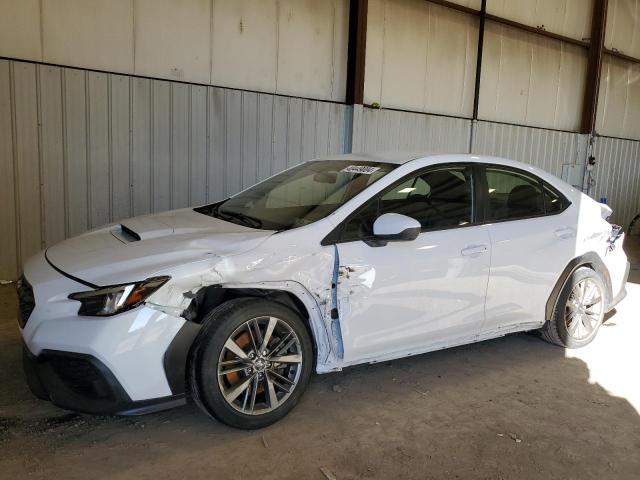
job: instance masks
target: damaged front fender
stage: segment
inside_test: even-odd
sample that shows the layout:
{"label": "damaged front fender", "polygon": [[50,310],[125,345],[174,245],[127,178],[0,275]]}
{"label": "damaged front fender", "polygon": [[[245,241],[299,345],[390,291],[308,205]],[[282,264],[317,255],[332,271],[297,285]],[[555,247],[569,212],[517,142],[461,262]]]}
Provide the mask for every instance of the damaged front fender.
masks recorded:
{"label": "damaged front fender", "polygon": [[332,282],[335,272],[335,260],[332,247],[321,247],[323,251],[310,253],[281,248],[270,249],[270,253],[256,252],[226,257],[210,255],[205,260],[174,268],[168,273],[172,278],[167,284],[147,299],[146,306],[193,321],[199,321],[193,307],[204,290],[213,288],[217,291],[232,292],[239,291],[241,295],[267,294],[281,292],[294,296],[304,307],[308,325],[316,347],[316,369],[318,373],[339,370],[342,360],[342,335],[339,325],[335,328],[336,309],[332,302],[332,293],[336,291]]}

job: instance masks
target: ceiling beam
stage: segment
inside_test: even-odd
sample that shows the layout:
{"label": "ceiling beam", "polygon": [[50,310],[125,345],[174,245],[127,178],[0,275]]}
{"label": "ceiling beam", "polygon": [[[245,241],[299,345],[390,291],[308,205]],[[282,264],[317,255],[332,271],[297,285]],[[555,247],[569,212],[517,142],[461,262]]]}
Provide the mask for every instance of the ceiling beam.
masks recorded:
{"label": "ceiling beam", "polygon": [[531,26],[491,14],[486,14],[486,19],[498,23],[531,33],[575,45],[585,48],[589,48],[589,42],[584,41],[551,32],[544,29]]}
{"label": "ceiling beam", "polygon": [[509,19],[488,13],[486,13],[486,6],[480,10],[477,10],[445,0],[426,0],[427,2],[443,6],[447,8],[479,17],[484,16],[488,20],[545,37],[572,44],[588,49],[589,42],[577,39],[548,31],[544,29],[528,25]]}
{"label": "ceiling beam", "polygon": [[349,27],[347,69],[346,104],[363,104],[364,92],[365,70],[367,21],[368,7],[368,0],[350,0],[349,19]]}
{"label": "ceiling beam", "polygon": [[640,58],[629,56],[623,53],[616,50],[612,50],[610,49],[604,48],[602,53],[633,63],[640,63]]}

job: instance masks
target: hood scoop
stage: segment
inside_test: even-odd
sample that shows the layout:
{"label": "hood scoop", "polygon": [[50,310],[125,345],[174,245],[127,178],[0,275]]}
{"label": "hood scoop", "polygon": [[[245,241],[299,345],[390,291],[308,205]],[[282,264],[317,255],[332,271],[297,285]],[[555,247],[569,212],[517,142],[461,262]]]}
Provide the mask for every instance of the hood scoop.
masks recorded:
{"label": "hood scoop", "polygon": [[121,224],[115,229],[110,232],[114,237],[123,243],[130,243],[140,241],[141,239],[140,235],[126,226]]}
{"label": "hood scoop", "polygon": [[111,232],[116,238],[124,243],[130,243],[170,235],[174,233],[174,228],[159,220],[157,217],[148,216],[146,217],[138,217],[130,219],[124,221]]}

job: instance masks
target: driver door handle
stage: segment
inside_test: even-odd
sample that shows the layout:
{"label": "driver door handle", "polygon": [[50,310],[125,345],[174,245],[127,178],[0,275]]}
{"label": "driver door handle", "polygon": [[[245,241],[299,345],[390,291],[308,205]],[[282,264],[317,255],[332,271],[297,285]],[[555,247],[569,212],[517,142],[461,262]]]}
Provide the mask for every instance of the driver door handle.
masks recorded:
{"label": "driver door handle", "polygon": [[471,256],[473,257],[478,256],[487,252],[488,250],[488,246],[483,244],[481,245],[470,245],[466,247],[461,250],[461,255],[464,256]]}

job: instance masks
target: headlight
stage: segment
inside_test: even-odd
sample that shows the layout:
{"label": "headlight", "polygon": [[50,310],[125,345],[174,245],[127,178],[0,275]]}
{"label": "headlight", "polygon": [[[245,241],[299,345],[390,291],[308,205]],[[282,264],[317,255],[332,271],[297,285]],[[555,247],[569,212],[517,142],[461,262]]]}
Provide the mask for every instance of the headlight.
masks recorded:
{"label": "headlight", "polygon": [[95,290],[73,293],[68,296],[68,298],[82,302],[78,314],[86,316],[109,316],[124,312],[140,305],[153,293],[168,281],[172,277],[166,276],[158,276],[149,278],[141,282],[103,287]]}

